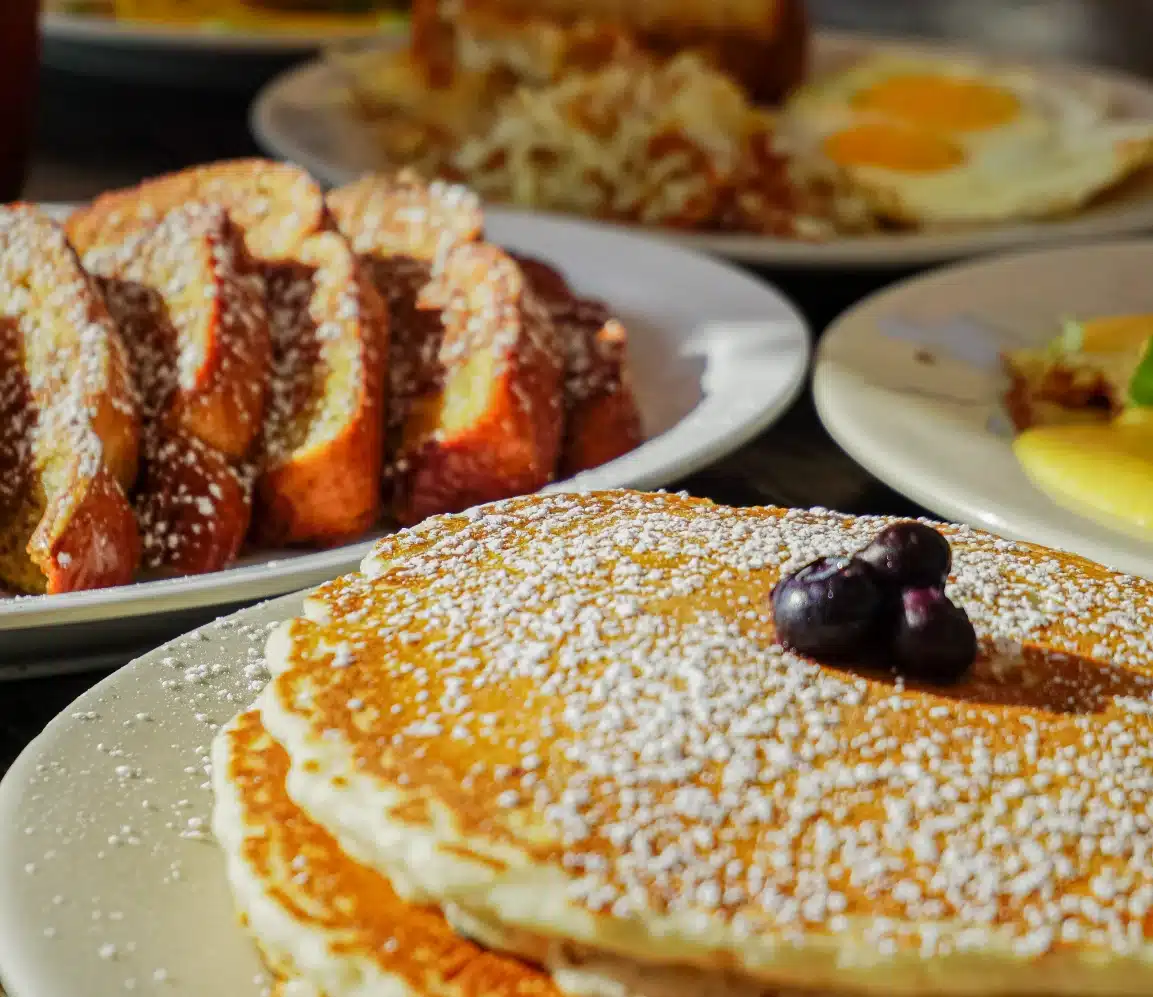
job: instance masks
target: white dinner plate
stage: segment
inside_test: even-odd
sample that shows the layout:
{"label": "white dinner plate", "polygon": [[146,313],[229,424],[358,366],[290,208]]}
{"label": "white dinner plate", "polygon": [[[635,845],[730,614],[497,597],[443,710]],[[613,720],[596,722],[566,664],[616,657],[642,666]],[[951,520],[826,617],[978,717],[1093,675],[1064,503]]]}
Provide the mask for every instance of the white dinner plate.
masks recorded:
{"label": "white dinner plate", "polygon": [[260,963],[238,925],[225,882],[222,858],[206,836],[212,796],[206,786],[206,750],[216,727],[255,697],[266,624],[297,614],[301,599],[292,596],[246,611],[146,655],[96,686],[50,724],[13,765],[0,786],[0,983],[9,997],[117,997],[127,993],[160,997],[254,997],[266,993],[259,981]]}
{"label": "white dinner plate", "polygon": [[[760,432],[790,405],[805,381],[809,350],[807,325],[792,305],[770,285],[722,263],[678,247],[594,224],[493,210],[487,214],[487,232],[492,241],[557,264],[580,293],[605,300],[630,329],[630,360],[647,441],[632,453],[574,479],[550,487],[565,490],[621,487],[652,488],[668,485],[730,453]],[[0,631],[4,631],[0,668],[33,657],[54,657],[135,643],[134,650],[176,632],[169,614],[228,608],[313,585],[354,568],[370,545],[372,535],[360,543],[320,552],[273,551],[243,558],[237,566],[217,573],[87,592],[0,600]],[[158,626],[170,628],[152,637]]]}
{"label": "white dinner plate", "polygon": [[1002,405],[1007,382],[999,363],[1000,352],[1052,341],[1063,318],[1153,312],[1153,241],[1143,240],[1035,251],[950,267],[888,288],[852,308],[824,333],[815,365],[813,388],[818,413],[831,435],[849,454],[879,479],[944,518],[966,522],[1005,536],[1069,550],[1130,573],[1153,577],[1153,543],[1099,524],[1055,504],[1030,482],[1014,457],[1011,425]]}
{"label": "white dinner plate", "polygon": [[321,33],[302,30],[223,30],[215,26],[183,25],[120,20],[103,16],[47,11],[41,17],[44,62],[48,67],[88,75],[126,79],[152,79],[174,83],[220,85],[231,82],[255,84],[268,76],[259,69],[270,60],[281,60],[309,55],[325,44],[391,36],[405,37],[408,28],[401,17],[360,26],[327,28]]}
{"label": "white dinner plate", "polygon": [[[889,233],[812,242],[740,234],[694,233],[649,228],[645,230],[695,248],[746,262],[772,266],[902,268],[940,262],[1016,246],[1050,244],[1153,231],[1153,171],[1146,171],[1075,217],[1056,221],[982,226],[962,230]],[[322,61],[314,61],[285,72],[266,87],[254,103],[250,117],[255,140],[270,153],[296,162],[330,185],[342,184],[366,171],[386,167],[369,129],[354,111],[352,100],[338,73]],[[1153,84],[1115,72],[1067,65],[1005,60],[935,43],[903,41],[821,30],[814,38],[813,71],[817,75],[880,51],[974,60],[996,67],[1024,70],[1043,79],[1107,94],[1120,116],[1153,119]]]}

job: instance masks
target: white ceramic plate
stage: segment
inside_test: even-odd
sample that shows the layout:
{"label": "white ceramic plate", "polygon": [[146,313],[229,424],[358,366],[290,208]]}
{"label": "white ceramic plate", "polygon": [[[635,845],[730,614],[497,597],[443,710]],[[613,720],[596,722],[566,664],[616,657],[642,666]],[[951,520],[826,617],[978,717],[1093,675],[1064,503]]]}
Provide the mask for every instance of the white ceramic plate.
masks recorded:
{"label": "white ceramic plate", "polygon": [[248,652],[263,651],[264,623],[294,616],[301,601],[295,596],[253,609],[143,657],[94,688],[56,719],[11,768],[0,787],[0,981],[9,997],[109,997],[130,993],[160,997],[259,997],[257,958],[236,922],[218,853],[205,837],[212,796],[205,786],[205,751],[217,722],[223,722],[254,698],[257,671]]}
{"label": "white ceramic plate", "polygon": [[[809,339],[804,320],[781,294],[765,283],[721,263],[678,247],[592,224],[492,210],[488,215],[488,233],[495,242],[555,262],[581,293],[604,299],[630,328],[631,361],[647,442],[634,452],[578,478],[551,486],[558,489],[626,487],[653,488],[669,484],[733,451],[770,424],[790,404],[805,381]],[[326,552],[264,552],[230,569],[212,574],[88,592],[0,601],[0,631],[5,631],[0,667],[30,653],[71,653],[70,644],[92,651],[103,639],[95,624],[115,631],[115,641],[122,644],[135,632],[142,647],[149,635],[140,631],[145,617],[209,607],[229,607],[310,586],[356,567],[372,539]]]}
{"label": "white ceramic plate", "polygon": [[943,517],[984,527],[998,534],[1070,550],[1122,570],[1153,577],[1153,544],[1096,523],[1058,506],[1032,485],[1013,456],[1011,427],[1001,401],[1007,384],[997,361],[1000,351],[1051,341],[1062,317],[1153,312],[1153,241],[1124,241],[1116,243],[1030,252],[952,267],[888,288],[851,309],[824,334],[815,366],[813,390],[819,415],[835,441],[876,477]]}
{"label": "white ceramic plate", "polygon": [[[689,246],[747,262],[778,266],[885,268],[907,267],[944,261],[1015,246],[1062,243],[1153,230],[1153,171],[1148,171],[1111,194],[1106,200],[1070,219],[1043,223],[984,226],[967,230],[881,234],[815,243],[745,235],[646,230]],[[319,60],[286,72],[267,86],[253,105],[250,122],[257,141],[271,153],[298,163],[328,184],[340,185],[370,169],[386,167],[374,145],[371,131],[355,113],[350,98],[337,73]],[[1153,118],[1153,85],[1121,74],[1062,65],[1014,62],[976,55],[953,47],[823,31],[816,34],[812,69],[817,75],[881,50],[982,60],[990,65],[1021,69],[1067,85],[1104,91],[1111,97],[1120,116]]]}
{"label": "white ceramic plate", "polygon": [[260,31],[246,30],[226,30],[207,27],[172,25],[161,23],[124,21],[106,17],[47,12],[41,16],[42,32],[46,40],[80,42],[95,45],[204,49],[215,52],[276,53],[294,53],[315,51],[320,44],[377,37],[384,27],[393,27],[391,22],[354,28],[326,29],[319,37],[315,31],[293,30]]}
{"label": "white ceramic plate", "polygon": [[327,29],[319,37],[316,32],[297,30],[262,31],[246,30],[217,30],[212,28],[125,21],[107,17],[46,11],[41,18],[44,63],[51,68],[93,76],[214,86],[257,85],[268,77],[268,61],[307,56],[325,44],[368,38],[403,36],[408,32],[402,20],[383,22],[379,26]]}

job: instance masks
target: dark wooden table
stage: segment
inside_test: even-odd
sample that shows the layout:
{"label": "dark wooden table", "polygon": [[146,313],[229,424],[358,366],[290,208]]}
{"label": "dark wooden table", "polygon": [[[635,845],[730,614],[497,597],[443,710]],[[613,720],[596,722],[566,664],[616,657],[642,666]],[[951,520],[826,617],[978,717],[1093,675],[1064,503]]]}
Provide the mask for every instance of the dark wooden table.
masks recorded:
{"label": "dark wooden table", "polygon": [[[45,73],[36,153],[26,197],[44,201],[78,200],[156,173],[211,159],[256,153],[245,122],[250,93],[228,90],[195,92],[99,82],[58,73]],[[958,40],[985,47],[1099,63],[1153,76],[1153,0],[932,0],[810,0],[818,23],[891,35],[909,34]],[[731,504],[819,505],[857,513],[919,514],[921,510],[869,476],[836,447],[818,423],[807,393],[781,421],[749,446],[677,486]],[[90,675],[0,683],[0,773],[48,720],[102,676]],[[797,300],[817,335],[837,314],[867,293],[906,273],[839,273],[772,270],[759,273]]]}

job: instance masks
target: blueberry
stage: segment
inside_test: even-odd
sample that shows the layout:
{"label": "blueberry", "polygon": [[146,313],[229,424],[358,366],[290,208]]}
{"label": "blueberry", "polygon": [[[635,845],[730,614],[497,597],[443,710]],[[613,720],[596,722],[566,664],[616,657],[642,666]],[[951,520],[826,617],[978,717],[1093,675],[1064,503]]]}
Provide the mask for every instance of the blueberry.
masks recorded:
{"label": "blueberry", "polygon": [[906,521],[894,524],[882,530],[858,556],[872,567],[884,582],[903,588],[924,588],[944,585],[951,567],[951,551],[947,539],[929,526],[913,521]]}
{"label": "blueberry", "polygon": [[880,623],[885,617],[885,594],[869,566],[854,558],[826,557],[812,562],[780,580],[771,595],[772,611],[778,639],[783,645],[803,654],[819,658],[861,658],[874,648]]}
{"label": "blueberry", "polygon": [[937,684],[949,684],[962,679],[977,657],[978,643],[974,629],[965,611],[951,602],[940,587],[908,589],[902,593],[902,611],[893,640],[892,649],[898,671],[912,678]]}

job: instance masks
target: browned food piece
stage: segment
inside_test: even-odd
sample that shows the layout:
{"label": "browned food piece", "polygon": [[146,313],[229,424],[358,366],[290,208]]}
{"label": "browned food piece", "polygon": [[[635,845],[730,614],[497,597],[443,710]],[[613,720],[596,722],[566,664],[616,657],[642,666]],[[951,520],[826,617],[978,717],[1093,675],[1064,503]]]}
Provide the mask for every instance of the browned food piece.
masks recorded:
{"label": "browned food piece", "polygon": [[393,434],[404,423],[414,398],[434,389],[443,330],[439,312],[417,308],[417,296],[430,279],[433,262],[457,242],[476,242],[483,236],[483,216],[478,199],[465,187],[435,182],[427,185],[408,170],[394,175],[373,174],[328,194],[328,207],[334,221],[364,262],[390,313],[389,392],[388,427]]}
{"label": "browned food piece", "polygon": [[30,206],[0,207],[0,298],[5,304],[0,322],[0,579],[6,587],[29,593],[57,593],[127,584],[134,576],[139,560],[139,536],[124,488],[135,479],[139,441],[139,422],[123,344],[105,307],[57,224]]}
{"label": "browned food piece", "polygon": [[744,86],[754,100],[774,104],[804,79],[808,61],[810,35],[804,0],[731,0],[722,4],[709,0],[454,0],[413,0],[414,51],[442,85],[456,70],[498,69],[529,85],[554,81],[573,69],[596,68],[633,50],[665,57],[686,50],[698,51]]}
{"label": "browned food piece", "polygon": [[346,240],[337,233],[323,233],[304,241],[294,262],[269,269],[267,286],[273,343],[273,371],[268,407],[257,462],[260,471],[255,492],[254,538],[265,544],[333,544],[358,536],[376,523],[380,509],[385,399],[385,366],[388,348],[388,315],[385,306]]}
{"label": "browned food piece", "polygon": [[565,428],[557,476],[564,478],[598,467],[639,447],[644,438],[628,365],[626,329],[601,302],[577,297],[557,269],[539,260],[518,255],[517,260],[530,285],[549,310],[565,356]]}
{"label": "browned food piece", "polygon": [[95,275],[130,353],[146,418],[209,444],[236,461],[245,457],[262,423],[270,357],[269,331],[261,281],[250,263],[240,234],[222,206],[192,203],[173,210],[160,223],[138,229],[118,244],[100,243],[85,254],[83,260],[90,273]]}
{"label": "browned food piece", "polygon": [[487,244],[460,243],[447,254],[442,271],[422,290],[420,306],[440,310],[445,333],[437,357],[439,375],[436,387],[415,399],[403,426],[395,476],[394,512],[401,524],[412,524],[434,514],[458,511],[480,503],[540,489],[552,479],[559,453],[563,417],[562,396],[563,365],[553,324],[547,309],[529,289],[517,263],[499,248]]}
{"label": "browned food piece", "polygon": [[143,226],[151,225],[176,208],[193,201],[221,204],[243,232],[252,258],[267,261],[292,258],[303,239],[325,227],[326,220],[323,195],[315,181],[296,166],[259,159],[245,159],[219,162],[158,177],[131,188],[105,194],[72,215],[67,224],[68,235],[81,255],[100,245],[119,243]]}
{"label": "browned food piece", "polygon": [[1124,390],[1122,384],[1109,376],[1109,372],[1087,363],[1079,364],[1049,356],[1040,351],[1019,351],[1014,354],[1003,354],[1000,360],[1010,383],[1004,397],[1006,409],[1015,428],[1019,432],[1039,424],[1106,421],[1119,415],[1124,406]]}
{"label": "browned food piece", "polygon": [[146,435],[140,487],[135,503],[143,547],[143,563],[146,568],[179,574],[198,574],[219,570],[229,565],[239,553],[248,529],[251,509],[249,483],[220,451],[184,433],[158,428]]}

